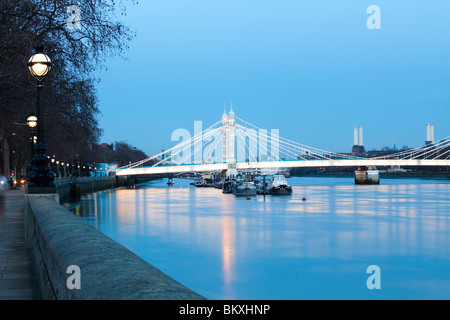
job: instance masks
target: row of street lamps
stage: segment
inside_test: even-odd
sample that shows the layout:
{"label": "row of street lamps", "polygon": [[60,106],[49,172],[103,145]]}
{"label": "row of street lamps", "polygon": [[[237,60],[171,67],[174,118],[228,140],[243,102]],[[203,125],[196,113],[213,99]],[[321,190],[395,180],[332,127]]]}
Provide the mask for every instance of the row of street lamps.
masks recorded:
{"label": "row of street lamps", "polygon": [[[46,155],[47,147],[45,141],[44,107],[43,102],[43,80],[52,68],[52,64],[51,60],[44,52],[44,47],[37,47],[34,54],[29,58],[28,67],[31,74],[37,81],[38,103],[38,108],[37,117],[33,112],[27,119],[27,124],[31,130],[32,156],[30,164],[30,169],[27,176],[29,193],[51,193],[56,192],[54,181],[55,175],[51,168],[50,163],[55,165],[59,175],[59,164],[61,163],[63,169],[70,169],[70,164],[66,163],[66,167],[63,162],[58,161],[54,158],[51,158]],[[87,169],[92,170],[90,166],[82,166],[83,170]],[[77,165],[78,171],[81,171],[81,166]],[[37,134],[35,138],[34,132],[37,127]],[[72,164],[72,174],[75,166]]]}
{"label": "row of street lamps", "polygon": [[[56,160],[53,155],[53,158],[51,158],[51,166],[53,166],[57,171],[56,177],[66,177],[70,175],[80,176],[82,175],[82,171],[86,173],[91,171],[92,167],[88,165],[72,164],[65,162],[57,160]],[[60,171],[60,167],[61,169],[61,174]]]}
{"label": "row of street lamps", "polygon": [[52,65],[51,60],[44,52],[44,47],[37,47],[35,53],[30,58],[28,62],[28,67],[31,74],[37,81],[38,103],[38,112],[37,117],[33,114],[28,117],[27,122],[28,126],[34,131],[37,126],[37,140],[34,146],[34,154],[31,161],[27,179],[28,181],[28,192],[33,193],[50,193],[55,192],[55,187],[54,180],[55,176],[49,166],[50,158],[46,155],[47,147],[45,141],[44,107],[43,104],[43,81],[45,77],[51,69]]}
{"label": "row of street lamps", "polygon": [[[63,162],[55,159],[55,155],[51,159],[51,164],[50,168],[54,167],[58,171],[56,175],[56,176],[60,178],[59,169],[60,164],[63,169],[62,170],[62,171],[71,169],[73,174],[74,168],[79,170],[77,171],[81,171],[81,169],[86,170],[87,168],[91,171],[91,167],[83,165],[83,166],[79,165],[75,165]],[[33,112],[31,114],[27,119],[27,124],[31,131],[31,135],[30,139],[32,147],[31,149],[32,151],[32,158],[34,157],[34,153],[35,145],[37,141],[37,137],[35,136],[34,131],[38,124],[38,119]]]}

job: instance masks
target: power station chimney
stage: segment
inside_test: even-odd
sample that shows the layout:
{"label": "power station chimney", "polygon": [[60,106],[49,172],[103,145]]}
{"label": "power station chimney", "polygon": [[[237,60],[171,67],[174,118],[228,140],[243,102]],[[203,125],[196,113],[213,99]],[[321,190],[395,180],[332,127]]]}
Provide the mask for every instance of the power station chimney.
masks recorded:
{"label": "power station chimney", "polygon": [[427,123],[426,140],[426,145],[428,145],[434,143],[434,125]]}
{"label": "power station chimney", "polygon": [[352,153],[356,154],[360,154],[365,153],[365,150],[363,144],[363,130],[362,126],[359,126],[355,125],[354,128],[354,143],[352,149]]}
{"label": "power station chimney", "polygon": [[357,145],[362,146],[363,146],[363,129],[361,125],[359,128],[359,144]]}
{"label": "power station chimney", "polygon": [[433,145],[434,143],[434,126],[432,123],[430,126],[430,140]]}

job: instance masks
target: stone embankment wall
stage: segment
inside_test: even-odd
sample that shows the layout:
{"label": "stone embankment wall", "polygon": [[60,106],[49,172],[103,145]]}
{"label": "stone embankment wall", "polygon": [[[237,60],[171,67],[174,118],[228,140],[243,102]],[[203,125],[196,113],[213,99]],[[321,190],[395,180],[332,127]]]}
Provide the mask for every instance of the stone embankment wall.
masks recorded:
{"label": "stone embankment wall", "polygon": [[59,194],[26,194],[25,209],[25,235],[26,245],[33,250],[39,274],[43,296],[47,299],[76,300],[173,300],[203,300],[204,298],[173,279],[116,242],[75,216],[59,204]]}

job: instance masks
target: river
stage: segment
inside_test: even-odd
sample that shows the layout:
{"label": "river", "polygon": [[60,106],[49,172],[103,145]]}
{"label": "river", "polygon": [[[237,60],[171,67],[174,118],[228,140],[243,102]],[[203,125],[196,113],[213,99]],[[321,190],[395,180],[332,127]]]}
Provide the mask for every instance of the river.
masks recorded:
{"label": "river", "polygon": [[[232,194],[222,194],[221,190],[212,188],[197,188],[190,185],[191,180],[175,179],[174,186],[167,186],[167,180],[155,180],[132,189],[124,188],[104,191],[84,196],[80,201],[64,204],[76,215],[175,279],[208,299],[290,300],[305,299],[450,299],[450,179],[389,179],[381,177],[381,185],[355,186],[352,177],[293,177],[286,180],[294,187],[292,196],[257,196],[250,199],[236,197]],[[370,282],[380,284],[380,289],[369,289],[368,278],[373,276]],[[379,267],[379,272],[368,273],[367,268],[374,265]]]}

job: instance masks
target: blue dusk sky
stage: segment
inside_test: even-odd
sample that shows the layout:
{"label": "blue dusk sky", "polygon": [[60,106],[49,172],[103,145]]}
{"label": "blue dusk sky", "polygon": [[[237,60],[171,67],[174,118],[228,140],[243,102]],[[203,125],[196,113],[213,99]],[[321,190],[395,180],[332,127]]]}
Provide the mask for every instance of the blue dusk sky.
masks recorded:
{"label": "blue dusk sky", "polygon": [[[101,142],[125,141],[151,155],[175,144],[169,140],[173,131],[182,127],[194,133],[194,121],[202,120],[204,129],[219,120],[226,105],[229,111],[231,100],[237,116],[263,129],[280,129],[280,136],[308,145],[335,152],[350,152],[353,144],[353,125],[363,126],[366,151],[387,146],[421,146],[426,138],[426,123],[434,123],[436,140],[450,135],[450,0],[415,1],[347,0],[343,1],[327,0],[141,0],[137,5],[128,4],[126,17],[118,17],[138,35],[131,42],[125,59],[112,58],[107,61],[108,69],[99,74],[101,81],[98,86],[99,104],[101,110],[100,125],[104,130]],[[369,29],[365,22],[372,15],[366,12],[369,5],[377,5],[381,10],[381,29]]]}

